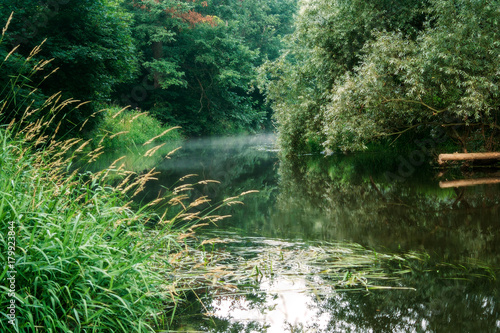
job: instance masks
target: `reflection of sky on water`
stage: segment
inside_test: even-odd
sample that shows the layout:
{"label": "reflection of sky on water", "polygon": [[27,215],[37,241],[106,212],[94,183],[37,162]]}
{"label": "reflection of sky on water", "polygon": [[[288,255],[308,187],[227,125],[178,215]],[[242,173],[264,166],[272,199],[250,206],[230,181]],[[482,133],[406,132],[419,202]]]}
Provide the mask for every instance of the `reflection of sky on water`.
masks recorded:
{"label": "reflection of sky on water", "polygon": [[226,319],[232,322],[247,322],[251,321],[260,323],[267,328],[266,333],[274,333],[293,332],[293,328],[299,328],[307,330],[307,332],[321,332],[325,330],[331,319],[329,313],[323,313],[314,302],[315,295],[308,292],[308,282],[304,279],[297,278],[289,279],[282,277],[271,280],[263,280],[260,285],[260,290],[266,293],[265,301],[256,308],[252,308],[251,303],[244,298],[223,297],[212,301],[211,307],[214,315],[218,317]]}

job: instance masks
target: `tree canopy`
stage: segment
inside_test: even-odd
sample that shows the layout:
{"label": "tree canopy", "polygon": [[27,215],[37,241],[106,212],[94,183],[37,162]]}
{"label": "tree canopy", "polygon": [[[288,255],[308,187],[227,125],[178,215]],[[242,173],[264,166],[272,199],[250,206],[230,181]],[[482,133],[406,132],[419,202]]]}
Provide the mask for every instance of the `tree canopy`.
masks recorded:
{"label": "tree canopy", "polygon": [[[62,92],[65,98],[72,98],[82,102],[87,101],[107,102],[113,89],[120,82],[130,79],[137,66],[136,61],[136,51],[130,27],[132,16],[120,7],[120,1],[114,0],[50,1],[49,2],[32,0],[14,1],[6,0],[0,7],[0,16],[4,22],[13,11],[13,17],[6,35],[6,41],[13,47],[20,46],[15,50],[18,57],[29,58],[33,49],[44,43],[35,58],[39,60],[54,59],[51,63],[33,77],[33,82],[44,81],[40,88],[43,93],[47,95]],[[65,117],[72,123],[77,124],[85,120],[97,108],[89,105],[73,112]],[[45,79],[48,73],[55,70],[51,76]],[[3,77],[5,87],[7,77]],[[5,42],[2,47],[7,51]]]}
{"label": "tree canopy", "polygon": [[[255,0],[242,1],[234,0],[116,0],[48,1],[28,0],[16,1],[8,0],[0,3],[0,17],[5,23],[13,11],[14,15],[2,46],[2,54],[7,55],[13,48],[17,47],[10,62],[0,69],[6,73],[10,71],[9,66],[19,67],[27,59],[35,61],[53,59],[44,69],[28,75],[33,87],[40,81],[37,92],[45,96],[61,92],[64,98],[73,98],[81,102],[93,102],[62,116],[74,125],[80,124],[106,104],[113,103],[123,106],[129,105],[149,112],[162,121],[182,126],[187,135],[200,135],[258,130],[268,123],[270,111],[263,103],[264,99],[254,83],[258,68],[265,59],[277,57],[282,44],[281,35],[290,32],[296,0],[273,0],[265,3]],[[30,59],[30,52],[43,43],[35,57]],[[2,77],[4,86],[9,83],[8,74]]]}
{"label": "tree canopy", "polygon": [[162,121],[181,125],[189,135],[218,134],[260,129],[269,117],[261,94],[254,86],[258,68],[266,58],[276,57],[281,44],[281,36],[290,30],[295,0],[272,0],[269,4],[256,1],[215,0],[198,2],[168,0],[164,1],[136,1],[126,3],[135,18],[133,28],[141,55],[141,72],[139,78],[120,87],[116,96],[120,102],[148,110]]}
{"label": "tree canopy", "polygon": [[295,23],[296,30],[288,40],[288,49],[278,59],[263,66],[260,86],[265,87],[276,114],[282,144],[288,152],[314,149],[339,150],[365,150],[368,143],[409,131],[418,132],[431,137],[442,129],[465,150],[493,149],[498,143],[498,117],[500,113],[499,77],[500,45],[499,32],[500,2],[486,0],[470,1],[466,0],[444,1],[440,0],[418,1],[365,0],[345,1],[310,0],[300,2],[300,11]]}
{"label": "tree canopy", "polygon": [[[60,92],[62,97],[94,102],[62,116],[74,125],[81,123],[107,102],[148,111],[162,122],[182,126],[187,135],[219,134],[272,129],[270,118],[273,112],[278,128],[282,147],[288,152],[319,150],[334,151],[364,150],[371,144],[411,133],[436,139],[444,134],[465,152],[498,149],[500,95],[499,86],[500,39],[499,35],[500,5],[499,0],[403,0],[301,0],[297,6],[296,0],[95,0],[69,1],[5,0],[0,6],[0,16],[5,22],[14,11],[10,26],[0,47],[0,52],[6,56],[17,46],[11,57],[0,66],[3,83],[21,87],[7,74],[14,70],[39,88],[24,101],[28,104]],[[41,70],[31,71],[41,59],[52,60]],[[32,49],[44,44],[33,56]]]}

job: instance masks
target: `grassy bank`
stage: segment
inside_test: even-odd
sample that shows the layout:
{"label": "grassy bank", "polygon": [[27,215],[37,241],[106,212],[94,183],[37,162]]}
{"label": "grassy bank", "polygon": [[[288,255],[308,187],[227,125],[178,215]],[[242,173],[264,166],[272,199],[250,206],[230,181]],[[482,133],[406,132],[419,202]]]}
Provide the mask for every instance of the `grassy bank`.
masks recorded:
{"label": "grassy bank", "polygon": [[[106,187],[105,173],[91,175],[67,174],[66,169],[70,160],[65,155],[65,151],[78,144],[78,139],[50,144],[45,149],[37,150],[22,137],[35,133],[31,131],[16,137],[6,128],[0,131],[1,146],[0,153],[1,170],[0,175],[0,226],[1,260],[10,264],[1,274],[2,281],[11,281],[0,286],[3,295],[1,303],[2,320],[0,326],[2,331],[36,332],[65,331],[149,331],[157,318],[156,314],[172,306],[176,300],[162,292],[165,287],[165,279],[148,264],[151,254],[145,251],[145,245],[153,240],[143,241],[144,224],[150,217],[147,213],[133,212],[129,209],[121,187]],[[10,303],[15,305],[15,311],[5,312]],[[164,237],[170,231],[164,230]],[[16,320],[9,323],[7,319]]]}
{"label": "grassy bank", "polygon": [[[95,162],[106,148],[129,146],[131,142],[114,140],[119,132],[128,130],[130,139],[143,145],[142,156],[157,158],[167,131],[145,115],[122,111],[105,115],[101,135],[95,134],[91,139],[83,139],[76,130],[63,133],[66,112],[78,112],[78,107],[84,104],[74,100],[62,100],[60,94],[47,97],[37,93],[38,89],[32,79],[48,63],[31,59],[14,60],[29,69],[27,74],[5,65],[14,57],[11,51],[0,64],[0,69],[7,71],[11,80],[3,81],[0,93],[0,154],[0,260],[5,263],[0,270],[0,332],[151,332],[154,328],[167,328],[184,298],[183,290],[190,289],[189,285],[175,279],[169,262],[171,254],[181,261],[186,248],[182,241],[191,235],[195,227],[223,218],[194,208],[208,202],[204,197],[194,202],[186,202],[185,192],[191,189],[190,185],[182,184],[166,197],[160,197],[148,204],[132,207],[132,199],[144,189],[145,183],[155,178],[154,169],[139,174],[127,169],[120,158],[93,173],[74,167],[76,161]],[[165,210],[164,215],[150,209],[152,205],[161,205]],[[155,227],[153,232],[145,226],[153,219]],[[84,123],[70,125],[77,129],[83,127]],[[208,208],[213,212],[217,207],[212,205]],[[237,196],[226,203],[237,200]]]}
{"label": "grassy bank", "polygon": [[97,128],[90,135],[94,140],[96,144],[98,143],[108,150],[136,151],[141,149],[151,143],[174,141],[182,140],[182,136],[179,131],[179,127],[173,127],[166,124],[161,124],[158,120],[151,116],[146,112],[113,106],[105,106],[102,111],[102,118]]}
{"label": "grassy bank", "polygon": [[102,147],[105,156],[100,156],[90,166],[85,159],[79,161],[78,166],[91,171],[102,170],[108,167],[114,160],[118,159],[125,170],[139,172],[153,168],[164,158],[169,158],[182,144],[183,138],[180,127],[173,127],[161,123],[146,112],[113,106],[104,106],[98,117],[101,119],[98,124],[86,137],[91,140],[87,150]]}

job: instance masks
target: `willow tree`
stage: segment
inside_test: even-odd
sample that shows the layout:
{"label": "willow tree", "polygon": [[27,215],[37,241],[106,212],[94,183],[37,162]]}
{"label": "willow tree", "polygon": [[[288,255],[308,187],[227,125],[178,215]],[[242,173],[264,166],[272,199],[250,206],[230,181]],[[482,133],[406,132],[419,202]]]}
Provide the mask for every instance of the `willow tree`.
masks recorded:
{"label": "willow tree", "polygon": [[444,134],[453,139],[465,151],[489,150],[498,148],[500,107],[500,1],[475,1],[457,0],[453,1],[433,1],[424,28],[414,41],[397,32],[378,32],[375,39],[366,44],[360,66],[352,73],[343,77],[342,83],[335,85],[329,94],[323,108],[322,133],[326,139],[324,146],[331,149],[364,149],[368,141],[416,130],[437,140]]}
{"label": "willow tree", "polygon": [[418,130],[427,135],[442,135],[438,128],[445,128],[448,135],[471,149],[492,148],[497,140],[499,53],[499,1],[438,0],[420,1],[363,0],[349,1],[310,0],[302,2],[295,33],[289,40],[288,50],[277,60],[264,66],[261,84],[266,87],[269,99],[275,110],[282,144],[287,152],[312,149],[343,150],[365,150],[368,143],[396,134]]}

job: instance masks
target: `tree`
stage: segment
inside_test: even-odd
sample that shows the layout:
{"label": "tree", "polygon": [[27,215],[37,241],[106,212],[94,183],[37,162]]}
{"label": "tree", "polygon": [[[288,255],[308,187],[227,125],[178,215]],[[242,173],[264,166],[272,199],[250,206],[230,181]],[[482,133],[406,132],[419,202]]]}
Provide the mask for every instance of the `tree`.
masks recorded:
{"label": "tree", "polygon": [[253,85],[256,75],[256,69],[267,56],[267,52],[276,54],[280,44],[278,30],[285,32],[289,25],[285,24],[277,29],[281,22],[290,22],[292,10],[288,8],[285,15],[276,12],[286,3],[290,3],[296,0],[272,0],[273,6],[263,6],[257,1],[244,2],[229,0],[220,0],[197,2],[169,0],[160,1],[146,0],[128,2],[128,9],[134,14],[135,20],[134,30],[141,51],[142,75],[137,82],[121,87],[119,95],[122,103],[130,104],[150,111],[163,122],[179,125],[190,135],[199,135],[229,133],[257,129],[263,125],[266,115],[261,96]]}
{"label": "tree", "polygon": [[[38,59],[54,59],[46,71],[58,70],[44,81],[40,88],[47,96],[61,91],[64,97],[71,97],[81,101],[89,101],[104,102],[108,101],[114,86],[121,82],[131,79],[133,73],[137,68],[136,54],[130,28],[131,16],[122,9],[120,0],[91,0],[47,2],[32,0],[15,1],[7,0],[0,8],[0,16],[4,21],[11,12],[15,13],[6,37],[13,46],[20,45],[16,52],[21,56],[28,57],[32,49],[46,40],[41,50],[37,55]],[[73,124],[81,123],[98,107],[95,103],[64,116]],[[49,73],[40,73],[40,80]]]}
{"label": "tree", "polygon": [[464,0],[450,1],[433,0],[429,8],[427,22],[414,41],[401,33],[379,32],[375,39],[367,43],[360,65],[351,75],[345,75],[342,82],[333,88],[324,105],[324,119],[322,132],[326,138],[325,147],[334,150],[340,148],[344,150],[364,149],[367,142],[416,129],[432,137],[442,129],[465,151],[490,150],[498,148],[500,105],[499,71],[500,65],[500,1],[468,1]]}
{"label": "tree", "polygon": [[177,87],[165,92],[163,100],[167,100],[170,106],[168,114],[183,121],[183,127],[188,129],[189,134],[204,134],[229,133],[254,128],[260,123],[262,116],[254,107],[254,99],[248,92],[252,80],[255,76],[253,63],[257,52],[252,52],[238,37],[231,33],[232,29],[221,24],[213,27],[205,24],[185,32],[179,37],[178,44],[182,61],[181,67],[185,72],[186,88],[182,89]]}
{"label": "tree", "polygon": [[326,103],[329,92],[336,83],[341,82],[344,74],[353,71],[360,61],[365,43],[373,39],[375,31],[400,31],[409,38],[414,38],[421,27],[424,20],[421,10],[426,2],[413,0],[400,1],[388,0],[368,1],[364,0],[344,1],[311,0],[299,2],[300,9],[295,21],[295,32],[286,39],[287,47],[279,58],[261,67],[260,88],[266,91],[267,97],[273,106],[280,133],[280,142],[286,151],[310,150],[321,145],[324,140],[322,132],[322,108]]}
{"label": "tree", "polygon": [[495,149],[498,145],[499,89],[499,1],[478,1],[456,0],[404,1],[378,0],[335,1],[313,0],[301,2],[300,14],[296,21],[296,32],[288,39],[289,47],[280,58],[263,66],[260,82],[273,106],[280,131],[280,141],[286,152],[316,149],[337,150],[362,150],[367,148],[367,144],[394,135],[419,131],[420,135],[438,137],[441,128],[465,150]]}
{"label": "tree", "polygon": [[260,65],[266,58],[273,59],[278,58],[280,49],[283,45],[281,40],[283,36],[290,34],[293,30],[293,16],[297,9],[297,0],[247,0],[243,1],[237,0],[212,0],[209,7],[201,9],[223,19],[226,24],[234,26],[235,33],[243,39],[245,43],[251,50],[260,52],[256,64]]}

